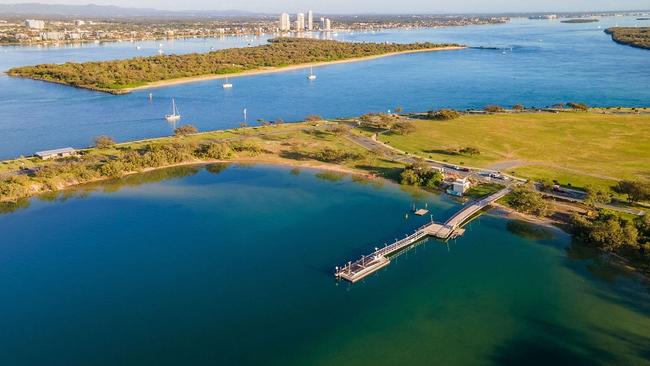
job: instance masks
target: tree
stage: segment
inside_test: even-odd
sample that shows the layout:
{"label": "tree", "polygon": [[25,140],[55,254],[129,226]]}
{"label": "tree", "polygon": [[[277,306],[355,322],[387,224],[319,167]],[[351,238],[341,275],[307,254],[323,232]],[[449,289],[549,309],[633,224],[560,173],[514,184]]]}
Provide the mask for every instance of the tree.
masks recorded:
{"label": "tree", "polygon": [[545,216],[548,212],[549,207],[547,203],[543,198],[541,194],[535,191],[531,185],[520,185],[513,188],[511,192],[505,198],[509,206],[520,212],[537,215],[538,216]]}
{"label": "tree", "polygon": [[607,204],[611,202],[612,197],[610,193],[606,190],[601,188],[589,186],[586,189],[587,195],[585,201],[588,205],[594,206],[597,204]]}
{"label": "tree", "polygon": [[616,192],[627,195],[629,202],[636,202],[650,200],[650,182],[634,181],[624,181],[619,181],[615,189]]}
{"label": "tree", "polygon": [[403,112],[403,108],[401,106],[397,106],[397,108],[396,106],[394,110],[395,112],[395,113],[399,114]]}
{"label": "tree", "polygon": [[620,218],[612,214],[600,211],[597,217],[593,220],[577,215],[572,218],[572,224],[576,238],[584,243],[588,244],[610,251],[614,251],[626,246],[638,247],[639,232],[632,222]]}
{"label": "tree", "polygon": [[184,136],[197,133],[198,129],[194,126],[190,124],[186,124],[188,125],[183,125],[175,129],[174,132],[175,136],[181,137]]}
{"label": "tree", "polygon": [[102,149],[110,147],[116,144],[112,137],[106,136],[99,136],[94,139],[95,146],[98,148]]}
{"label": "tree", "polygon": [[496,105],[488,105],[484,107],[484,111],[490,113],[501,113],[505,111],[503,107]]}
{"label": "tree", "polygon": [[524,105],[520,104],[517,104],[513,106],[513,110],[517,111],[519,112],[524,110],[525,109]]}
{"label": "tree", "polygon": [[406,185],[424,186],[430,188],[434,188],[440,185],[444,178],[443,174],[438,170],[432,168],[426,162],[419,160],[404,168],[400,176],[400,183]]}
{"label": "tree", "polygon": [[322,121],[323,119],[321,116],[317,115],[308,115],[305,119],[306,122],[310,122],[312,123]]}
{"label": "tree", "polygon": [[461,115],[460,113],[455,110],[451,109],[441,109],[437,111],[429,111],[427,114],[428,118],[435,120],[452,120],[460,117]]}

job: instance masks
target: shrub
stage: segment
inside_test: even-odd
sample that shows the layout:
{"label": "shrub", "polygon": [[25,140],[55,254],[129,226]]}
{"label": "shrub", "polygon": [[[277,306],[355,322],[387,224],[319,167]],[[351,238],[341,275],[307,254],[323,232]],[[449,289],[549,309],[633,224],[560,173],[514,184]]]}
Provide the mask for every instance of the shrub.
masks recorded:
{"label": "shrub", "polygon": [[0,182],[0,197],[5,198],[13,199],[28,196],[30,193],[29,183],[29,179],[25,176],[14,176],[1,181]]}
{"label": "shrub", "polygon": [[428,117],[429,119],[438,120],[452,120],[460,117],[461,115],[458,111],[451,109],[441,109],[437,111],[429,111],[428,113]]}
{"label": "shrub", "polygon": [[330,129],[330,131],[334,134],[338,136],[342,135],[348,132],[348,126],[341,124],[339,124]]}
{"label": "shrub", "polygon": [[234,155],[234,151],[228,144],[224,143],[211,143],[203,146],[199,154],[201,157],[209,159],[225,160],[230,159]]}
{"label": "shrub", "polygon": [[103,176],[107,177],[116,178],[122,177],[126,172],[125,166],[123,162],[118,160],[112,160],[101,165],[99,169],[99,173]]}
{"label": "shrub", "polygon": [[244,139],[242,140],[232,141],[230,145],[234,151],[239,152],[246,152],[254,156],[262,153],[263,149],[257,141],[250,139]]}
{"label": "shrub", "polygon": [[472,155],[480,155],[480,151],[478,148],[472,147],[466,147],[459,150],[460,155],[461,154],[474,156]]}
{"label": "shrub", "polygon": [[513,110],[518,111],[522,111],[526,108],[521,104],[517,104],[513,106]]}
{"label": "shrub", "polygon": [[330,163],[340,163],[347,160],[358,159],[360,156],[359,154],[338,149],[329,147],[325,147],[308,155],[313,159]]}
{"label": "shrub", "polygon": [[586,104],[582,103],[569,102],[565,104],[572,109],[577,110],[583,111],[587,111],[588,110],[588,106]]}
{"label": "shrub", "polygon": [[405,135],[414,132],[416,130],[414,126],[411,122],[401,121],[403,122],[398,122],[393,125],[391,129],[391,131],[397,134],[401,135]]}
{"label": "shrub", "polygon": [[174,135],[177,136],[186,136],[192,134],[198,133],[198,129],[194,126],[190,124],[186,124],[188,125],[183,125],[179,127],[174,130]]}

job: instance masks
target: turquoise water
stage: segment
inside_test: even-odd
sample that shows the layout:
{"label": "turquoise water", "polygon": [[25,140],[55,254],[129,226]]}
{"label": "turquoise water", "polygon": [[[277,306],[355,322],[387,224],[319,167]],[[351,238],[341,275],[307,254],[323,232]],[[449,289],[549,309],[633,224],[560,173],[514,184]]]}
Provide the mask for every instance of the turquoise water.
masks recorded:
{"label": "turquoise water", "polygon": [[[407,55],[364,62],[325,66],[317,69],[318,81],[307,82],[304,70],[237,78],[233,80],[234,90],[222,90],[220,81],[211,81],[153,89],[154,99],[149,104],[147,90],[123,96],[115,96],[40,82],[0,76],[0,158],[10,158],[49,148],[88,146],[96,135],[111,135],[119,141],[167,135],[174,129],[161,118],[170,110],[171,98],[176,98],[184,122],[194,124],[201,130],[236,127],[243,119],[242,109],[248,109],[248,121],[254,124],[257,119],[296,121],[310,114],[319,114],[329,118],[358,115],[372,111],[385,111],[401,105],[407,111],[421,111],[439,107],[480,108],[487,104],[545,106],[559,102],[578,101],[600,106],[650,106],[650,51],[615,44],[602,30],[609,26],[642,24],[631,17],[614,17],[587,24],[564,24],[557,21],[539,21],[516,19],[505,25],[478,26],[409,30],[394,30],[376,33],[340,33],[336,39],[381,42],[412,42],[416,41],[457,42],[475,46],[501,47],[499,50],[468,50]],[[40,63],[110,59],[156,54],[159,42],[143,42],[141,51],[130,43],[55,48],[15,47],[0,47],[0,71],[15,66]],[[210,48],[239,47],[262,42],[264,37],[255,40],[240,37],[208,40],[197,39],[162,42],[167,53],[207,52]]]}
{"label": "turquoise water", "polygon": [[29,206],[0,217],[0,360],[6,365],[293,365],[398,365],[502,365],[506,364],[649,365],[650,323],[650,295],[638,280],[575,246],[565,234],[488,214],[470,223],[465,235],[447,245],[431,240],[397,257],[386,269],[354,285],[333,280],[333,267],[367,252],[374,246],[400,236],[425,222],[427,218],[404,217],[413,202],[429,204],[435,219],[445,219],[460,205],[449,198],[416,191],[404,191],[391,183],[361,181],[331,173],[266,166],[211,166],[168,169],[131,177],[122,181],[85,187],[56,196],[32,200]]}

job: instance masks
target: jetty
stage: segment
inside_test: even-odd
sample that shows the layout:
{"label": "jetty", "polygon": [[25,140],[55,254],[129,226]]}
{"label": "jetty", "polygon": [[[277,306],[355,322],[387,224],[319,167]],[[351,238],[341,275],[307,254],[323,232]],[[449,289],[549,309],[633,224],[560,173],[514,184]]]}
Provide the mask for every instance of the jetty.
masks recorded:
{"label": "jetty", "polygon": [[431,237],[443,240],[447,240],[455,238],[463,234],[465,230],[461,227],[465,223],[481,210],[490,204],[503,197],[510,192],[510,188],[504,188],[504,189],[481,200],[473,202],[465,206],[444,223],[439,223],[433,221],[417,229],[412,233],[403,238],[381,248],[375,248],[375,251],[367,255],[363,255],[359,260],[346,262],[348,263],[342,267],[336,267],[335,272],[336,278],[344,279],[353,283],[358,281],[386,266],[390,263],[390,256],[395,254],[417,243],[425,238]]}

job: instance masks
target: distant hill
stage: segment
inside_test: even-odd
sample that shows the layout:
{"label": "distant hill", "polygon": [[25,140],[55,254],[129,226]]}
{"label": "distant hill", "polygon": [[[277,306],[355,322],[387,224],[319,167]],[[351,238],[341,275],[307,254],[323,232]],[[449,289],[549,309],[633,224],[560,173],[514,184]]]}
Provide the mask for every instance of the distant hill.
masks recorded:
{"label": "distant hill", "polygon": [[11,16],[52,16],[75,17],[111,18],[122,17],[211,17],[239,17],[263,15],[251,12],[238,10],[226,10],[220,11],[214,10],[198,11],[171,11],[146,8],[133,8],[114,6],[105,6],[92,4],[81,5],[46,4],[34,3],[23,3],[19,4],[0,4],[0,15]]}

